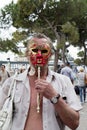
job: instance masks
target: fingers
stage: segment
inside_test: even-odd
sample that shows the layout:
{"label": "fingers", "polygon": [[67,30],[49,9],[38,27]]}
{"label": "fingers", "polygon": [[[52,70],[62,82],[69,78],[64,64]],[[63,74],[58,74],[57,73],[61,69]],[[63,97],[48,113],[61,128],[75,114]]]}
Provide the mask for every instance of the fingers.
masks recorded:
{"label": "fingers", "polygon": [[42,92],[46,91],[46,90],[48,86],[48,84],[45,80],[39,79],[40,80],[36,80],[35,83],[35,87],[38,92]]}
{"label": "fingers", "polygon": [[37,91],[39,93],[48,99],[50,99],[57,94],[56,90],[53,88],[51,83],[47,82],[48,81],[41,79],[39,79],[35,81],[35,88]]}
{"label": "fingers", "polygon": [[48,82],[45,80],[39,79],[35,81],[35,84],[36,86],[39,85],[42,87],[43,86],[48,86]]}

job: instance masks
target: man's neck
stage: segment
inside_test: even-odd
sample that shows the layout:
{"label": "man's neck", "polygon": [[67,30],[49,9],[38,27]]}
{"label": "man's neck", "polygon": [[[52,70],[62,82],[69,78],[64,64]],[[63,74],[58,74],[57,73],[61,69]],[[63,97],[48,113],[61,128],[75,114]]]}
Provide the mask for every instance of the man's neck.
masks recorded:
{"label": "man's neck", "polygon": [[[46,77],[48,74],[48,68],[46,67],[40,67],[40,77]],[[38,70],[37,68],[35,75],[38,76]]]}

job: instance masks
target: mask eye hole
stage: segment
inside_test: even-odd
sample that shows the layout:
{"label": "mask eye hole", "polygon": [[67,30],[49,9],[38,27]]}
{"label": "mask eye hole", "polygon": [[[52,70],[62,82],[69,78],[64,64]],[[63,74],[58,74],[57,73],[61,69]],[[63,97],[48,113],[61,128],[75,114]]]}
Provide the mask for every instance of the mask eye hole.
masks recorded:
{"label": "mask eye hole", "polygon": [[38,51],[38,49],[32,49],[33,52],[37,53]]}
{"label": "mask eye hole", "polygon": [[43,54],[48,52],[48,50],[41,50],[41,51]]}

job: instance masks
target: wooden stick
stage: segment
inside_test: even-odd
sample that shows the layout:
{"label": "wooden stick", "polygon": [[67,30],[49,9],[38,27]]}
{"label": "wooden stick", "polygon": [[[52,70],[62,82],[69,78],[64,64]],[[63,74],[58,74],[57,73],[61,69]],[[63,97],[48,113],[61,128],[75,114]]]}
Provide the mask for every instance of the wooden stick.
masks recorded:
{"label": "wooden stick", "polygon": [[[40,111],[40,95],[41,94],[37,93],[37,113],[41,112]],[[40,67],[38,67],[38,79],[40,79]]]}

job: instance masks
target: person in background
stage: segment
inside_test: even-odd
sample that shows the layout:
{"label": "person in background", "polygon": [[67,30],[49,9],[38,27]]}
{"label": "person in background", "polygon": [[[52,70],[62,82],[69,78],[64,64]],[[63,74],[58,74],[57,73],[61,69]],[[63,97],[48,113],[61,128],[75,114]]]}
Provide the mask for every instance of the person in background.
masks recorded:
{"label": "person in background", "polygon": [[[43,34],[37,33],[36,33],[29,39],[26,51],[26,55],[28,60],[30,64],[29,68],[22,73],[18,74],[16,78],[15,77],[16,82],[16,86],[14,100],[14,111],[11,130],[62,130],[62,128],[66,128],[64,126],[66,125],[73,130],[74,130],[78,127],[79,123],[79,118],[80,118],[79,114],[79,110],[83,109],[82,108],[81,104],[78,99],[76,93],[75,93],[73,85],[68,77],[57,73],[57,72],[52,71],[48,66],[48,62],[50,58],[53,53],[52,46],[52,42],[50,38]],[[4,83],[1,92],[0,90],[1,95],[0,100],[0,108],[2,107],[4,100],[5,99],[6,99],[10,84],[12,81],[12,77],[8,79],[7,79],[5,83]]]}
{"label": "person in background", "polygon": [[70,78],[71,82],[74,83],[74,77],[75,79],[74,73],[70,66],[70,63],[68,62],[64,65],[66,66],[62,68],[60,73],[64,75],[65,75]]}
{"label": "person in background", "polygon": [[85,77],[85,72],[83,67],[82,66],[79,70],[79,72],[77,74],[78,83],[79,91],[80,99],[81,103],[84,103],[86,99],[86,90]]}
{"label": "person in background", "polygon": [[1,87],[2,85],[6,79],[10,77],[10,75],[8,71],[6,70],[6,66],[5,65],[1,65],[0,70],[0,80],[1,78],[0,83]]}
{"label": "person in background", "polygon": [[20,68],[20,72],[18,73],[22,73],[26,70],[25,66],[23,66]]}
{"label": "person in background", "polygon": [[58,68],[57,73],[61,73],[62,68],[64,68],[65,64],[63,62],[62,64],[58,66]]}

